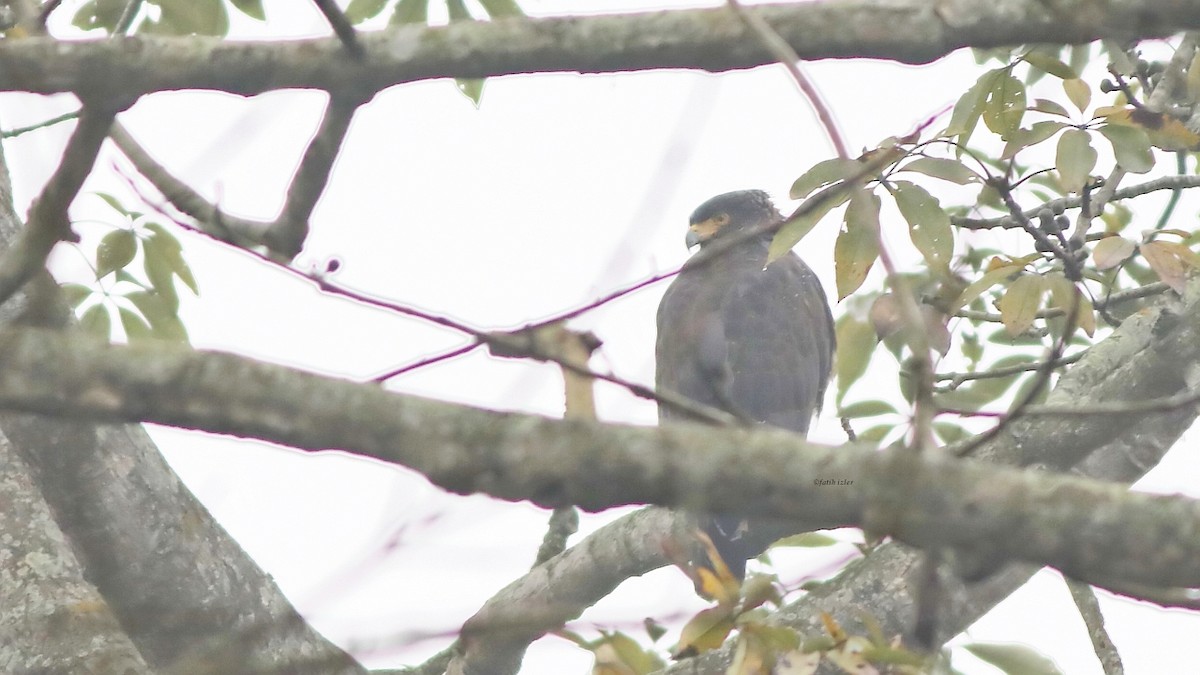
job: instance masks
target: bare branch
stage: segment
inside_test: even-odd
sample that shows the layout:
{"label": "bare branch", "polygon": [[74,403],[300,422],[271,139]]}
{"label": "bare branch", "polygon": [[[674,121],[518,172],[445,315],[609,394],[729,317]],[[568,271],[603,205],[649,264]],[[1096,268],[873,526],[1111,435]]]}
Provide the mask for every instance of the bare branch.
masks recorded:
{"label": "bare branch", "polygon": [[[271,251],[291,259],[300,252],[309,231],[309,219],[328,182],[335,159],[342,145],[356,110],[362,101],[347,99],[334,95],[330,99],[321,124],[310,142],[288,189],[287,199],[280,215],[268,228],[264,234],[263,241]],[[322,0],[330,4],[332,0]]]}
{"label": "bare branch", "polygon": [[1088,629],[1094,652],[1101,664],[1105,675],[1123,675],[1124,671],[1120,656],[1106,630],[1103,615],[1094,591],[1089,585],[1069,580],[1067,584],[1078,610]]}
{"label": "bare branch", "polygon": [[[1172,175],[1148,181],[1137,185],[1119,189],[1115,191],[1109,201],[1116,201],[1133,198],[1159,190],[1177,190],[1195,187],[1200,187],[1200,175]],[[1009,216],[983,219],[960,217],[952,217],[950,222],[961,228],[975,230],[999,228],[1021,228],[1020,222]],[[1056,212],[1060,209],[1069,209],[1081,207],[1081,197],[1073,196],[1049,201],[1021,213],[1027,218],[1035,218],[1042,209],[1049,209]]]}
{"label": "bare branch", "polygon": [[[96,42],[63,42],[45,39],[13,40],[0,44],[0,90],[126,96],[175,89],[216,89],[247,95],[291,87],[339,91],[350,81],[369,94],[396,84],[435,78],[479,78],[535,72],[603,73],[662,68],[687,68],[717,72],[772,64],[776,58],[725,8],[619,15],[457,23],[436,27],[402,26],[359,37],[368,57],[361,62],[343,57],[344,44],[336,38],[260,43],[143,36]],[[927,63],[962,47],[989,47],[1036,43],[1087,43],[1104,37],[1125,40],[1160,37],[1200,26],[1200,3],[1195,0],[1116,0],[1075,12],[1072,3],[1050,12],[1040,0],[963,0],[949,5],[883,0],[846,0],[755,8],[802,59],[843,58],[882,58],[908,63]]]}
{"label": "bare branch", "polygon": [[843,136],[831,111],[813,82],[799,66],[800,58],[792,48],[758,13],[744,9],[738,0],[727,0],[727,4],[775,57],[778,62],[784,66],[814,111],[838,157],[849,158],[850,154]]}
{"label": "bare branch", "polygon": [[[1133,300],[1145,298],[1164,293],[1171,288],[1163,282],[1156,282],[1121,292],[1114,293],[1107,298],[1094,303],[1094,307],[1099,310],[1110,308],[1116,305]],[[1002,318],[1000,314],[980,311],[963,309],[953,315],[976,321],[984,321],[1002,323]],[[1044,310],[1040,310],[1034,315],[1038,318],[1049,318],[1064,315],[1064,310],[1059,307],[1052,307]]]}
{"label": "bare branch", "polygon": [[0,302],[9,298],[39,270],[44,268],[46,258],[58,242],[74,238],[68,218],[68,209],[90,171],[117,110],[85,106],[80,115],[79,122],[66,147],[59,165],[31,207],[25,228],[0,259]]}
{"label": "bare branch", "polygon": [[[1032,361],[1032,362],[974,372],[957,372],[934,374],[935,381],[949,381],[948,389],[952,390],[967,381],[983,379],[990,379],[1009,376],[1027,372],[1040,370],[1048,366],[1045,361]],[[1087,352],[1081,351],[1075,354],[1057,359],[1050,367],[1059,368],[1077,361]]]}
{"label": "bare branch", "polygon": [[202,232],[216,239],[238,245],[244,248],[262,243],[269,223],[233,217],[221,212],[211,203],[185,183],[177,178],[151,156],[129,133],[119,122],[115,122],[110,131],[110,136],[119,149],[125,154],[141,174],[149,180],[174,208],[188,216],[197,223]]}

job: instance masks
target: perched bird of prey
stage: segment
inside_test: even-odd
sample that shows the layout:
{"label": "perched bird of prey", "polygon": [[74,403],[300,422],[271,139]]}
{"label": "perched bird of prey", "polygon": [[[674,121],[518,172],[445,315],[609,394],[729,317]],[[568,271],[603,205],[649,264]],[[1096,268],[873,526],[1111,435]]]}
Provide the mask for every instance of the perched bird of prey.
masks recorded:
{"label": "perched bird of prey", "polygon": [[[701,250],[689,260],[663,296],[657,315],[656,386],[729,413],[741,419],[805,434],[815,411],[819,408],[830,376],[835,341],[832,316],[821,284],[810,268],[792,251],[767,265],[769,243],[782,216],[764,191],[750,190],[721,194],[701,204],[691,216],[687,242],[689,248],[698,244]],[[770,540],[747,535],[747,523],[737,516],[705,515],[699,521],[733,575],[743,578],[747,560],[760,554]],[[686,419],[686,413],[660,403],[659,420]],[[708,567],[703,557],[693,554],[693,564]]]}

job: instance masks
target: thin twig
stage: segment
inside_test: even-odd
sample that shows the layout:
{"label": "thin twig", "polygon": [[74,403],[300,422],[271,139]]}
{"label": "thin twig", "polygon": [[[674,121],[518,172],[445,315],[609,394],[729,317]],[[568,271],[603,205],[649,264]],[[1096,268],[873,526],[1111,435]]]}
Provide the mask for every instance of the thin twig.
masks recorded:
{"label": "thin twig", "polygon": [[25,227],[0,259],[0,303],[8,299],[40,269],[44,267],[47,257],[58,242],[74,238],[68,218],[68,209],[91,170],[98,153],[117,112],[117,108],[103,108],[85,105],[76,128],[68,141],[59,165],[31,207]]}
{"label": "thin twig", "polygon": [[[1160,281],[1143,286],[1111,294],[1106,299],[1095,302],[1094,309],[1103,310],[1122,303],[1164,293],[1171,287]],[[999,323],[1003,322],[1001,315],[996,313],[963,309],[955,312],[954,316],[972,320]],[[1035,318],[1049,318],[1061,316],[1065,313],[1061,307],[1053,307],[1044,310],[1040,310],[1035,314]]]}
{"label": "thin twig", "polygon": [[[203,233],[209,237],[245,248],[263,244],[263,236],[269,225],[265,222],[235,217],[220,212],[218,208],[156,161],[129,133],[120,122],[115,122],[110,131],[110,136],[116,145],[134,166],[175,209],[192,219]],[[148,204],[153,202],[142,195]],[[141,192],[134,186],[135,192]]]}
{"label": "thin twig", "polygon": [[125,6],[119,19],[113,30],[112,36],[121,36],[125,35],[132,29],[133,23],[143,3],[143,0],[129,0]]}
{"label": "thin twig", "polygon": [[67,121],[79,118],[80,111],[76,110],[49,119],[39,123],[6,131],[0,132],[0,137],[5,139],[14,138],[27,133],[45,128]]}
{"label": "thin twig", "polygon": [[415,370],[451,359],[474,350],[483,344],[478,341],[473,341],[465,345],[444,352],[420,359],[404,366],[391,370],[371,378],[372,382],[383,382]]}
{"label": "thin twig", "polygon": [[799,65],[801,59],[792,47],[755,11],[746,9],[736,0],[727,0],[727,4],[743,22],[758,38],[766,49],[785,67],[812,108],[839,158],[850,158],[848,148],[831,110],[821,95],[815,84],[803,71]]}
{"label": "thin twig", "polygon": [[1087,627],[1094,651],[1103,668],[1105,675],[1123,675],[1124,671],[1121,659],[1106,629],[1103,615],[1094,591],[1091,586],[1085,583],[1068,579],[1067,584],[1081,617]]}
{"label": "thin twig", "polygon": [[678,268],[671,271],[660,273],[609,293],[578,308],[555,315],[550,318],[531,325],[533,327],[566,321],[598,308],[624,296],[657,283],[677,276],[682,271]]}
{"label": "thin twig", "polygon": [[1074,286],[1071,305],[1061,338],[1055,342],[1048,358],[1042,363],[1042,367],[1036,371],[1034,383],[1023,398],[1017,401],[1009,414],[1003,416],[993,427],[954,450],[958,456],[967,456],[986,443],[991,441],[1014,421],[1029,411],[1033,401],[1049,383],[1050,378],[1055,370],[1055,364],[1063,357],[1063,353],[1077,326],[1082,294],[1078,286]]}
{"label": "thin twig", "polygon": [[344,13],[333,0],[312,0],[322,13],[338,38],[342,43],[348,53],[357,60],[363,60],[365,56],[365,50],[357,38],[357,33]]}
{"label": "thin twig", "polygon": [[47,0],[40,9],[36,24],[41,34],[45,33],[47,29],[47,23],[51,14],[62,4],[62,0]]}
{"label": "thin twig", "polygon": [[[977,372],[957,372],[934,374],[934,381],[951,381],[946,390],[951,390],[956,388],[966,381],[1004,377],[1031,371],[1039,370],[1047,365],[1044,361],[1036,361],[1028,363],[1019,364]],[[1074,363],[1080,359],[1087,351],[1081,351],[1075,354],[1058,359],[1052,367],[1057,368]]]}
{"label": "thin twig", "polygon": [[[1136,185],[1116,190],[1108,201],[1116,201],[1138,197],[1155,191],[1184,189],[1200,186],[1200,175],[1173,175],[1152,180]],[[1010,216],[1003,216],[994,218],[982,219],[962,217],[951,217],[952,224],[963,229],[976,230],[1003,228],[1017,228],[1022,226]],[[1081,198],[1076,196],[1052,200],[1022,212],[1026,218],[1034,218],[1043,208],[1055,211],[1077,208],[1081,205]]]}

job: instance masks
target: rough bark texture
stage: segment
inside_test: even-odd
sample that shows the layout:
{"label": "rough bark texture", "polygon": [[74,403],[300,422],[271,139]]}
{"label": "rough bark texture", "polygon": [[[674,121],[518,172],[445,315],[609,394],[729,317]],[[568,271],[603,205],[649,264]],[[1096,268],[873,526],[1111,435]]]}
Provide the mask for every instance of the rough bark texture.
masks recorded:
{"label": "rough bark texture", "polygon": [[[686,68],[718,72],[775,63],[775,58],[728,8],[623,15],[467,22],[432,28],[405,26],[359,36],[367,56],[361,60],[351,57],[337,38],[263,43],[233,43],[211,39],[136,37],[108,41],[62,42],[46,39],[5,40],[0,46],[0,90],[52,93],[71,91],[85,97],[134,96],[156,90],[213,89],[249,95],[282,88],[311,88],[353,92],[357,96],[406,82],[443,77],[474,78],[537,72],[605,73],[662,68]],[[925,64],[964,46],[989,47],[1045,42],[1057,44],[1084,43],[1105,37],[1120,40],[1157,37],[1200,26],[1200,3],[1196,0],[1114,0],[1102,3],[1077,0],[1048,4],[1039,0],[844,0],[756,8],[802,59],[875,58]]]}
{"label": "rough bark texture", "polygon": [[[354,672],[359,669],[343,651],[325,640],[300,619],[270,577],[255,565],[178,479],[140,425],[97,425],[84,421],[30,415],[9,411],[0,412],[0,430],[26,465],[68,545],[53,562],[80,585],[84,574],[104,598],[80,616],[104,628],[110,611],[153,670],[181,667],[197,673],[209,665],[212,672],[234,672],[247,665],[295,668],[294,672]],[[64,330],[68,313],[47,273],[41,270],[26,287],[0,308],[0,325],[39,325]],[[0,242],[12,242],[23,227],[13,210],[9,174],[0,154]],[[15,546],[32,547],[30,524],[6,508],[0,522],[0,535],[11,537]],[[40,639],[73,643],[83,635],[71,621],[58,621]],[[34,627],[20,622],[0,622],[0,643],[12,642]],[[17,595],[35,593],[36,585],[11,587],[5,582],[0,589]],[[77,672],[82,661],[52,672]],[[5,672],[20,672],[22,668],[4,668]],[[36,611],[27,618],[39,620]]]}

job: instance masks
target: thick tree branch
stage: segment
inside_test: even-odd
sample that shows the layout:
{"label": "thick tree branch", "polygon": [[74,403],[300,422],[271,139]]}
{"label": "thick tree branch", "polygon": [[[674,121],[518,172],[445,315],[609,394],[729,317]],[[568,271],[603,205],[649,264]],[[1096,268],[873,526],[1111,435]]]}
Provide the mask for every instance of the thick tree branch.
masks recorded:
{"label": "thick tree branch", "polygon": [[[433,78],[476,78],[537,72],[601,73],[663,68],[689,68],[716,72],[772,64],[776,59],[727,7],[624,15],[462,22],[440,27],[399,26],[376,34],[358,35],[367,57],[361,62],[345,58],[343,42],[335,38],[269,43],[242,43],[143,36],[99,42],[63,42],[45,39],[16,40],[0,43],[0,90],[126,96],[176,89],[217,89],[245,95],[286,88],[310,88],[340,91],[351,85],[368,94],[393,85]],[[955,0],[933,3],[922,0],[836,0],[755,9],[802,59],[843,58],[882,58],[908,63],[927,63],[962,47],[990,47],[1032,43],[1084,43],[1105,37],[1123,40],[1159,37],[1200,26],[1200,3],[1196,0],[1114,0],[1104,3],[1070,0],[1049,5],[1039,0]]]}
{"label": "thick tree branch", "polygon": [[85,572],[55,521],[53,511],[40,494],[29,470],[7,438],[0,435],[0,504],[4,504],[4,516],[0,521],[0,576],[6,581],[0,585],[0,670],[7,672],[116,672],[137,675],[151,672],[101,594],[85,578]]}
{"label": "thick tree branch", "polygon": [[[436,402],[219,353],[199,353],[164,345],[114,346],[46,330],[19,330],[0,333],[0,405],[24,411],[116,421],[147,421],[268,440],[304,449],[340,449],[413,468],[447,490],[529,500],[548,507],[572,503],[591,510],[632,503],[652,503],[695,510],[806,518],[827,526],[857,525],[920,546],[995,550],[998,555],[1046,563],[1084,580],[1093,575],[1159,585],[1200,585],[1200,570],[1188,562],[1200,557],[1200,504],[1189,499],[1127,493],[1121,486],[986,466],[973,462],[881,452],[863,446],[821,447],[784,432],[716,429],[685,424],[646,428],[555,420]],[[1054,438],[1028,439],[1024,452],[1048,452],[1047,442],[1064,443],[1062,431]],[[814,484],[820,477],[851,481],[834,489]],[[896,494],[897,471],[902,471],[911,494]]]}

